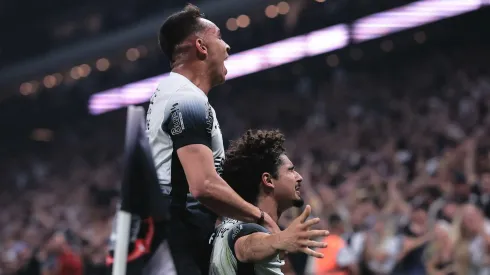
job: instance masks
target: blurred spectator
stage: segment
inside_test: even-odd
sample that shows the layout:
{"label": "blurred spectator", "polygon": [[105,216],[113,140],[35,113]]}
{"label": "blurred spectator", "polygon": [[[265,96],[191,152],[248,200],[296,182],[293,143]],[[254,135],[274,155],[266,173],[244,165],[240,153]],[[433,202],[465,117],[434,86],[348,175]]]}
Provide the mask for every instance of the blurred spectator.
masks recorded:
{"label": "blurred spectator", "polygon": [[73,234],[68,231],[65,232],[55,232],[49,239],[47,243],[44,247],[47,259],[46,264],[42,268],[43,275],[49,274],[56,275],[82,275],[82,261],[80,256],[68,242],[75,242]]}
{"label": "blurred spectator", "polygon": [[328,223],[330,227],[329,231],[330,235],[321,240],[329,245],[325,248],[320,249],[320,252],[326,257],[322,258],[309,258],[309,265],[306,270],[306,273],[311,274],[328,274],[345,275],[350,274],[355,275],[359,273],[356,257],[343,238],[343,236],[346,232],[345,226],[340,216],[336,214],[332,214],[329,218]]}

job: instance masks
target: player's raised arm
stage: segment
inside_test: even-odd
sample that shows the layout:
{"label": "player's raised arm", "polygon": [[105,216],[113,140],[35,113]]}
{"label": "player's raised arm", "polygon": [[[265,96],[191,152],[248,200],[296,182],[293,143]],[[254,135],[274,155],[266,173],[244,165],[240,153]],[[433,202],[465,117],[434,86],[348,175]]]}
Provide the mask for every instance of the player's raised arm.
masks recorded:
{"label": "player's raised arm", "polygon": [[240,230],[233,234],[228,235],[230,239],[229,242],[232,250],[237,259],[241,262],[257,262],[262,261],[280,252],[286,251],[291,253],[302,252],[313,257],[322,258],[323,254],[315,251],[310,248],[321,248],[326,247],[326,243],[309,240],[319,237],[323,237],[329,234],[327,230],[310,230],[311,226],[319,223],[320,219],[316,218],[306,221],[311,212],[311,207],[307,206],[302,214],[292,222],[290,226],[285,230],[276,234],[269,234],[260,226],[252,224],[244,224],[240,226]]}

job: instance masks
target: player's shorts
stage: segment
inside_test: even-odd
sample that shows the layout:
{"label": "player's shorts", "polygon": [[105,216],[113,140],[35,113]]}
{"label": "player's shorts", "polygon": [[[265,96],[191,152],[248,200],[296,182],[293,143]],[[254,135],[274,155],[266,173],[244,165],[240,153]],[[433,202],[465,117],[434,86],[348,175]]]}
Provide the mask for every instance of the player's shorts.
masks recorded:
{"label": "player's shorts", "polygon": [[212,250],[212,246],[209,242],[209,239],[213,231],[203,231],[201,227],[197,227],[180,219],[171,222],[167,230],[169,238],[167,239],[171,252],[173,263],[178,274],[201,275],[208,275],[209,271],[209,263]]}
{"label": "player's shorts", "polygon": [[147,263],[145,263],[143,270],[143,275],[177,275],[182,273],[177,273],[171,254],[170,248],[166,239],[160,245],[152,256]]}

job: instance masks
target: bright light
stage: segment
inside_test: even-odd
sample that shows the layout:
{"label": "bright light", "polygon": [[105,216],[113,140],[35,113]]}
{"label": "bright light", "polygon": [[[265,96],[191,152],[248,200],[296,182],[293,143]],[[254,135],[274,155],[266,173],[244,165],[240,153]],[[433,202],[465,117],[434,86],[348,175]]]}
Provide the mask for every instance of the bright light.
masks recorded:
{"label": "bright light", "polygon": [[80,68],[77,66],[71,69],[70,75],[73,79],[77,80],[81,77],[80,72]]}
{"label": "bright light", "polygon": [[86,77],[90,74],[91,70],[90,66],[86,64],[84,64],[79,66],[79,73],[81,77]]}
{"label": "bright light", "polygon": [[29,82],[25,82],[20,85],[20,93],[23,95],[28,95],[32,93],[34,89],[33,90],[33,85]]}
{"label": "bright light", "polygon": [[327,0],[314,0],[317,2],[322,3],[326,1]]}
{"label": "bright light", "polygon": [[44,77],[43,83],[46,88],[53,88],[56,84],[56,79],[53,75],[49,75]]}
{"label": "bright light", "polygon": [[284,15],[288,13],[290,9],[290,7],[288,3],[286,2],[281,2],[277,4],[278,13]]}
{"label": "bright light", "polygon": [[245,15],[240,15],[237,19],[237,25],[242,28],[244,28],[248,27],[250,23],[250,19],[249,16]]}
{"label": "bright light", "polygon": [[[298,36],[231,55],[227,62],[228,73],[227,80],[265,70],[281,64],[285,64],[306,57],[327,53],[348,46],[349,33],[346,25],[340,24],[335,26],[318,30],[305,35]],[[422,0],[412,4],[406,5],[397,9],[368,16],[356,21],[353,27],[354,40],[358,42],[372,39],[413,27],[436,21],[468,12],[480,8],[481,0]],[[95,115],[130,105],[145,102],[151,97],[157,84],[169,74],[161,75],[97,93],[91,96],[89,103],[89,111]],[[288,49],[294,49],[294,51],[289,51],[286,57],[274,52],[281,47]],[[265,11],[273,11],[268,16],[273,14],[275,9],[275,16],[277,16],[277,7],[269,6]]]}
{"label": "bright light", "polygon": [[479,9],[481,4],[480,0],[425,0],[409,4],[401,7],[367,16],[356,21],[353,28],[353,36],[355,41],[358,42],[374,39],[393,33],[433,22],[465,13],[474,10]]}
{"label": "bright light", "polygon": [[237,20],[234,18],[229,18],[226,23],[226,26],[228,30],[233,31],[237,30],[238,29]]}
{"label": "bright light", "polygon": [[139,49],[134,48],[127,49],[126,56],[129,61],[135,61],[140,58],[140,54],[138,50]]}
{"label": "bright light", "polygon": [[98,59],[96,63],[96,68],[100,71],[105,71],[109,68],[110,64],[109,60],[105,58],[100,58],[102,59]]}
{"label": "bright light", "polygon": [[[348,26],[341,24],[334,26],[283,40],[231,55],[225,63],[228,70],[227,80],[254,73],[285,64],[307,57],[315,56],[342,48],[348,45]],[[168,76],[168,74],[164,74],[158,76],[132,83],[92,95],[89,101],[89,109],[92,114],[99,114],[126,106],[132,104],[138,104],[147,101],[153,93],[155,88],[162,79]]]}
{"label": "bright light", "polygon": [[278,16],[278,8],[274,5],[269,5],[265,10],[265,12],[266,16],[270,18],[274,18]]}

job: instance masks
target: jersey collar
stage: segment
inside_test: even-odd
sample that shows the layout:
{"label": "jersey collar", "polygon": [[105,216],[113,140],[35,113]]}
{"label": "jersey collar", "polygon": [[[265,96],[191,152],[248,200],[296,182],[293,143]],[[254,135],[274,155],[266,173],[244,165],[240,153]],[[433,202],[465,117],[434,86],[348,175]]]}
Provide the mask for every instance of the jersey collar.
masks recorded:
{"label": "jersey collar", "polygon": [[188,84],[191,88],[197,92],[198,92],[203,95],[207,98],[206,94],[198,87],[192,82],[189,79],[182,75],[178,73],[172,72],[170,72],[170,76],[181,79],[184,82]]}

